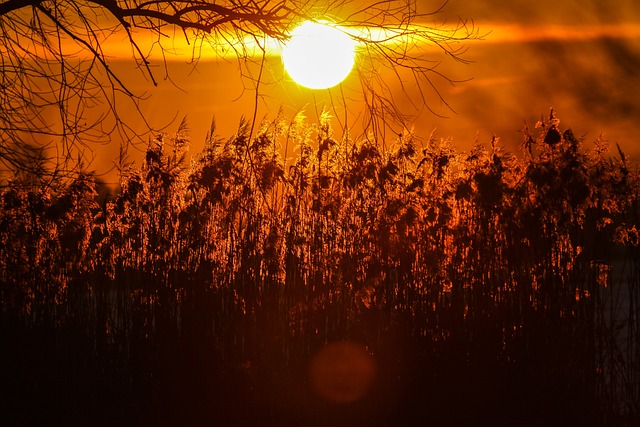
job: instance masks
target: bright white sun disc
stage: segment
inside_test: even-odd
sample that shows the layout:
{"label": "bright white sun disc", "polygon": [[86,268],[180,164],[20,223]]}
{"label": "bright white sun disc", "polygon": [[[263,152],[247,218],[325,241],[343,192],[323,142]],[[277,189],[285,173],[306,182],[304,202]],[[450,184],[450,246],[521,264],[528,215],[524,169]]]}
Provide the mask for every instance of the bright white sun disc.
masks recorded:
{"label": "bright white sun disc", "polygon": [[286,71],[298,84],[313,89],[322,89],[331,87],[336,85],[346,78],[354,65],[355,49],[355,41],[337,27],[313,22],[307,21],[294,29],[289,40],[283,48],[282,57]]}

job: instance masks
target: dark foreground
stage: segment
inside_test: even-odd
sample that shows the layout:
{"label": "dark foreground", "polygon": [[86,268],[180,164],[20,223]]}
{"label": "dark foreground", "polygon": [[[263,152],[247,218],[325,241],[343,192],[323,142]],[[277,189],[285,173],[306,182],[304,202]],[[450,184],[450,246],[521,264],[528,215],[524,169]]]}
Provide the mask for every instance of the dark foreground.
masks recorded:
{"label": "dark foreground", "polygon": [[151,141],[143,167],[124,170],[118,193],[96,198],[96,182],[86,173],[67,181],[45,182],[36,176],[19,176],[0,192],[0,342],[0,425],[264,426],[465,426],[637,426],[640,412],[640,268],[640,182],[638,171],[621,152],[612,157],[601,139],[590,150],[553,116],[526,131],[519,156],[503,152],[496,140],[469,153],[458,153],[445,141],[420,141],[409,134],[387,144],[333,139],[328,118],[311,127],[302,120],[267,122],[253,139],[245,126],[227,142],[211,137],[203,153],[188,166],[183,158],[187,143],[183,135]]}

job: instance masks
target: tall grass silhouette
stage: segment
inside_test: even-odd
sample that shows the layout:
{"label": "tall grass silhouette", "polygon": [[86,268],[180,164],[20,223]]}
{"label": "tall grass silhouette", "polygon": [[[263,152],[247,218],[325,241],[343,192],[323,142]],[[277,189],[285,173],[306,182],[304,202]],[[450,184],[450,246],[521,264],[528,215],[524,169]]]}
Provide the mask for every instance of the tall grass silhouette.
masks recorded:
{"label": "tall grass silhouette", "polygon": [[[458,425],[489,418],[495,425],[635,425],[640,413],[640,360],[639,175],[620,150],[614,157],[602,137],[589,146],[561,124],[554,113],[524,133],[519,153],[504,152],[496,136],[487,147],[479,144],[468,153],[457,151],[448,140],[401,135],[392,141],[334,138],[328,114],[312,125],[301,114],[288,121],[280,116],[265,122],[253,138],[246,122],[226,141],[216,136],[213,126],[202,152],[187,161],[189,141],[184,123],[175,135],[160,135],[149,143],[143,165],[122,170],[120,191],[106,200],[96,199],[96,182],[90,174],[78,174],[71,182],[34,182],[16,178],[1,190],[0,237],[0,330],[4,348],[0,361],[9,420],[34,422],[51,419],[149,425],[195,424],[215,419],[226,425],[265,423],[269,425],[337,425],[339,420],[376,425],[411,425],[413,419],[427,420],[436,425]],[[306,391],[305,364],[324,344],[339,340],[361,342],[376,359],[380,373],[363,406],[337,409],[321,405]],[[36,415],[34,404],[48,409]]]}

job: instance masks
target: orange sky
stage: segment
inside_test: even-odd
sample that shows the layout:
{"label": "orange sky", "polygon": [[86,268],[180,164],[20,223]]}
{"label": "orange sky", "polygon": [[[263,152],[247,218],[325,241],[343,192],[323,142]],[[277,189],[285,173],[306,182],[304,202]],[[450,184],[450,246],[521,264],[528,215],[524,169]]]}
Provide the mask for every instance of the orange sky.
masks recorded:
{"label": "orange sky", "polygon": [[[496,1],[485,0],[478,3],[452,0],[447,7],[449,14],[473,17],[485,40],[470,42],[465,58],[472,60],[472,64],[444,63],[442,70],[452,78],[469,81],[452,86],[443,81],[435,83],[455,112],[446,109],[433,94],[432,108],[449,118],[439,118],[426,111],[415,111],[401,95],[397,100],[414,119],[413,124],[418,134],[427,137],[434,129],[441,137],[452,137],[456,146],[463,150],[470,148],[476,138],[487,143],[495,132],[504,144],[513,149],[520,141],[519,131],[527,121],[531,126],[552,107],[558,112],[562,127],[572,127],[576,135],[585,135],[587,142],[593,141],[601,131],[613,142],[635,155],[640,154],[640,147],[636,147],[634,137],[640,130],[637,118],[640,110],[640,20],[632,2],[620,1],[620,14],[612,3],[607,16],[594,16],[592,10],[585,6],[594,2],[571,3],[583,5],[582,11],[565,20],[561,12],[569,7],[567,2],[554,14],[534,13],[537,9],[527,3],[529,12],[516,19],[517,9],[502,10],[502,16],[480,8],[480,4],[503,4]],[[182,45],[183,55],[169,57],[169,81],[166,77],[159,60],[154,63],[159,86],[155,88],[136,71],[126,59],[130,51],[119,49],[115,40],[108,53],[114,58],[114,67],[126,74],[131,90],[149,93],[150,98],[142,104],[142,110],[153,125],[160,126],[175,117],[178,123],[185,115],[190,125],[194,149],[199,150],[212,118],[216,118],[220,136],[227,137],[234,133],[241,116],[252,116],[256,94],[251,81],[241,77],[237,61],[206,52],[196,67],[189,64],[189,50]],[[287,77],[276,51],[267,61],[258,105],[260,117],[273,116],[281,107],[289,118],[302,107],[312,120],[317,111],[340,99],[340,88],[316,91],[299,87]],[[356,128],[362,120],[358,76],[354,73],[343,83],[342,92],[350,99],[347,118],[349,127]],[[96,149],[93,166],[100,172],[113,163],[114,144]],[[344,123],[344,110],[336,109],[336,117]],[[388,84],[400,90],[400,84],[389,77]]]}

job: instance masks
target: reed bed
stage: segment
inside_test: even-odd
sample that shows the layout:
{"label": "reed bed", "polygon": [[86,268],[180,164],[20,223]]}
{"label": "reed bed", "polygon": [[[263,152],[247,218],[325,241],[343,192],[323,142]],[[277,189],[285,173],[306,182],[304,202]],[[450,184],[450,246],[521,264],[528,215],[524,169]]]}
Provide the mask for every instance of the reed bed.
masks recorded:
{"label": "reed bed", "polygon": [[[224,141],[212,130],[201,153],[186,161],[190,141],[183,125],[175,135],[161,135],[150,142],[142,166],[123,169],[118,193],[98,200],[96,179],[84,172],[67,182],[34,182],[16,178],[0,191],[0,335],[4,345],[0,362],[8,420],[26,423],[52,419],[143,425],[194,425],[218,419],[220,425],[412,425],[414,419],[438,425],[462,425],[490,419],[495,425],[582,425],[631,426],[640,421],[640,336],[639,175],[621,151],[613,155],[603,138],[588,144],[562,128],[554,112],[531,129],[525,129],[518,153],[504,152],[497,138],[468,152],[457,151],[450,141],[406,134],[390,140],[335,138],[328,114],[311,124],[301,114],[288,121],[279,116],[267,122],[250,138],[250,126],[243,122],[235,135]],[[378,377],[365,401],[338,409],[318,402],[307,389],[306,368],[309,358],[327,343],[340,340],[362,343],[378,362]],[[37,416],[34,405],[47,409]]]}

